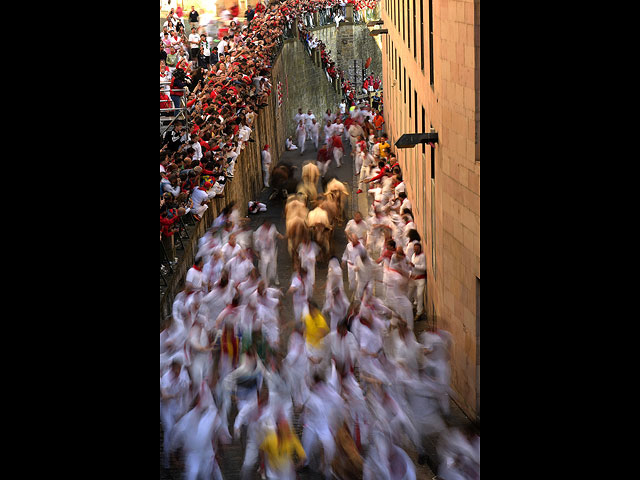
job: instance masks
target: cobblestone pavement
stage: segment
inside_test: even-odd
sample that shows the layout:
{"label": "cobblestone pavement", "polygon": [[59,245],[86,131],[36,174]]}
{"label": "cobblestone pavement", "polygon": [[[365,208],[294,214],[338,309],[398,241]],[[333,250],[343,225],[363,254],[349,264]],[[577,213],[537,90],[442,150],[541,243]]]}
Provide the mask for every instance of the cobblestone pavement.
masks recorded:
{"label": "cobblestone pavement", "polygon": [[[347,219],[351,218],[353,211],[359,208],[366,217],[366,201],[365,194],[356,195],[357,188],[351,159],[349,142],[344,142],[345,150],[344,164],[338,169],[333,161],[327,172],[327,177],[334,175],[340,180],[349,184],[351,195],[348,204]],[[254,230],[265,220],[271,220],[281,234],[285,235],[284,201],[276,199],[268,201],[272,189],[263,189],[258,200],[267,205],[267,211],[251,217],[251,226]],[[217,456],[225,480],[238,480],[244,452],[241,443],[235,442],[225,447]],[[292,262],[288,253],[286,239],[278,242],[278,257],[277,272],[281,290],[286,293],[290,285],[292,274]],[[285,151],[280,161],[300,166],[296,173],[299,178],[302,165],[305,161],[315,160],[316,152],[311,142],[307,142],[307,149],[301,157],[299,151]],[[313,298],[321,307],[324,303],[324,287],[327,271],[327,262],[318,262],[316,270],[316,284],[314,288]],[[417,454],[408,441],[403,446],[415,464],[417,479],[432,480],[435,476],[428,464],[422,465],[417,464]],[[184,466],[181,459],[177,457],[168,470],[160,468],[160,480],[183,479]],[[334,232],[334,255],[341,257],[347,242],[343,227]],[[291,295],[286,295],[282,301],[285,318],[291,318],[293,309]],[[302,480],[323,479],[322,475],[309,471],[298,472],[298,478]],[[291,328],[281,330],[281,346],[286,349]],[[303,432],[297,413],[294,417],[294,429],[300,439]],[[351,292],[348,288],[348,283],[345,269],[344,273],[345,289],[350,298]],[[162,425],[160,425],[160,459],[162,459]],[[416,329],[423,322],[416,322]],[[254,478],[259,479],[257,472]],[[231,412],[233,418],[236,412]],[[431,450],[435,453],[435,447]]]}

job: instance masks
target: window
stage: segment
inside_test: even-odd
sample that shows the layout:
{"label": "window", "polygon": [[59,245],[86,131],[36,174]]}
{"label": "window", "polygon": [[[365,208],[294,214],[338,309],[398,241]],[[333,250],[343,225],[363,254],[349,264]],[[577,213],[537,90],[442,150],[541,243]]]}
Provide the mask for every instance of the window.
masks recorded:
{"label": "window", "polygon": [[417,59],[417,54],[416,33],[416,0],[413,0],[413,11],[412,9],[413,15],[413,38],[414,50],[413,48],[414,54],[414,59]]}
{"label": "window", "polygon": [[414,91],[414,133],[421,133],[419,132],[418,131],[418,113],[417,115],[418,108],[418,104],[417,93],[418,92]]}
{"label": "window", "polygon": [[[426,122],[425,111],[424,107],[422,107],[422,131],[421,129],[420,133],[425,133],[426,126]],[[426,146],[423,142],[422,147],[422,153],[425,154],[426,152]]]}
{"label": "window", "polygon": [[406,15],[405,8],[405,0],[400,0],[402,1],[401,12],[401,27],[403,39],[404,42],[406,42],[406,38],[405,19]]}
{"label": "window", "polygon": [[432,89],[434,84],[434,73],[433,44],[433,29],[432,0],[429,0],[429,49],[430,71],[430,84]]}
{"label": "window", "polygon": [[[434,180],[435,180],[435,148],[433,147],[430,148],[431,158],[431,179]],[[433,128],[432,126],[431,124],[431,128]]]}
{"label": "window", "polygon": [[[408,12],[410,15],[406,22],[408,47],[411,51],[411,26],[410,28],[411,23],[410,18],[411,20],[411,13],[414,13],[412,12]],[[410,7],[409,0],[407,0],[407,9],[411,8]]]}
{"label": "window", "polygon": [[421,61],[421,68],[423,72],[424,70],[424,24],[423,20],[424,16],[423,11],[423,0],[420,0],[420,39]]}
{"label": "window", "polygon": [[431,242],[431,250],[434,281],[437,275],[436,260],[436,226],[435,203],[436,198],[435,195],[435,181],[433,178],[431,181],[431,231],[432,235]]}
{"label": "window", "polygon": [[406,69],[403,68],[403,72],[404,90],[404,102],[406,105],[407,101],[407,89],[406,80]]}
{"label": "window", "polygon": [[397,22],[398,8],[398,4],[399,0],[394,0],[394,14],[393,21],[396,28],[397,30]]}

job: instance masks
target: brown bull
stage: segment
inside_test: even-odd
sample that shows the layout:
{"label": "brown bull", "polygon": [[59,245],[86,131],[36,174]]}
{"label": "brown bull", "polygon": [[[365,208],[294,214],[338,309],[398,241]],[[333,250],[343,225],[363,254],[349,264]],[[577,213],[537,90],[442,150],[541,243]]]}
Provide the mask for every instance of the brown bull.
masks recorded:
{"label": "brown bull", "polygon": [[286,198],[288,193],[295,191],[297,183],[294,177],[297,166],[293,166],[287,163],[280,163],[272,170],[270,182],[274,190],[269,199],[271,200],[277,196],[281,196],[281,198]]}
{"label": "brown bull", "polygon": [[313,185],[308,183],[300,182],[297,187],[296,192],[300,199],[304,201],[308,208],[315,208],[318,195],[316,187]]}
{"label": "brown bull", "polygon": [[286,220],[286,234],[288,241],[288,250],[292,260],[294,270],[298,269],[299,262],[298,249],[303,240],[309,236],[309,230],[304,219],[297,217]]}
{"label": "brown bull", "polygon": [[309,183],[316,186],[318,181],[320,177],[320,173],[318,168],[315,163],[309,162],[304,165],[302,169],[302,181],[305,183]]}
{"label": "brown bull", "polygon": [[315,164],[310,162],[305,164],[302,169],[302,176],[301,174],[302,181],[297,188],[298,193],[305,195],[307,199],[307,204],[310,208],[314,206],[317,196],[317,184],[320,177],[320,173],[318,168]]}
{"label": "brown bull", "polygon": [[332,250],[332,245],[333,227],[330,221],[329,216],[326,210],[317,206],[307,214],[307,224],[312,240],[316,242],[321,249],[321,260],[327,260],[330,258]]}
{"label": "brown bull", "polygon": [[337,203],[337,220],[338,224],[342,225],[344,221],[347,198],[349,196],[348,185],[334,178],[329,181],[326,186],[325,192],[330,193],[335,199]]}
{"label": "brown bull", "polygon": [[339,213],[338,208],[338,200],[336,194],[329,192],[318,196],[317,207],[323,209],[327,214],[329,223],[332,227],[336,224],[338,217]]}
{"label": "brown bull", "polygon": [[288,242],[288,247],[289,253],[292,259],[294,269],[296,269],[299,262],[298,253],[298,248],[300,244],[310,234],[306,223],[306,219],[308,214],[308,210],[305,204],[294,195],[290,195],[285,206],[285,213],[286,235]]}
{"label": "brown bull", "polygon": [[306,218],[308,211],[306,206],[304,202],[296,195],[289,195],[284,209],[285,211],[285,218],[288,219],[294,217],[299,217]]}

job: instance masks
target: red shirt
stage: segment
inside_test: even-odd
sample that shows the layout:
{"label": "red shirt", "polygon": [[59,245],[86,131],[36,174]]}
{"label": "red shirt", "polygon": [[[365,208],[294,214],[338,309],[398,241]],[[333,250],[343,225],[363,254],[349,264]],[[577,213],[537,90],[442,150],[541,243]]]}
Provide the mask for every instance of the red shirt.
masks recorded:
{"label": "red shirt", "polygon": [[330,160],[330,158],[328,154],[327,148],[323,147],[319,149],[317,156],[317,161],[319,161],[323,163]]}
{"label": "red shirt", "polygon": [[178,96],[183,96],[184,91],[182,89],[176,90],[174,90],[174,80],[176,80],[172,77],[170,86],[171,90],[171,95]]}
{"label": "red shirt", "polygon": [[370,179],[371,182],[379,179],[386,174],[389,170],[387,165],[385,165],[380,171],[380,173],[376,176]]}
{"label": "red shirt", "polygon": [[160,108],[173,108],[173,104],[170,99],[166,94],[162,93],[160,93],[160,100],[164,100],[160,103]]}
{"label": "red shirt", "polygon": [[[203,152],[209,151],[211,148],[209,144],[202,139],[201,140],[200,138],[199,143],[201,146]],[[204,173],[204,170],[203,171]]]}

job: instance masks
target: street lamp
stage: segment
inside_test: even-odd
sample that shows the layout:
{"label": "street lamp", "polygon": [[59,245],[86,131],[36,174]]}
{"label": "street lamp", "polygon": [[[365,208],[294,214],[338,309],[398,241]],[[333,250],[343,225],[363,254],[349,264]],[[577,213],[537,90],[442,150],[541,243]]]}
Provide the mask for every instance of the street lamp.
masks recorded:
{"label": "street lamp", "polygon": [[430,133],[425,133],[403,134],[394,145],[400,149],[411,148],[419,144],[429,144],[433,148],[435,148],[435,143],[438,143],[438,134],[433,128]]}

